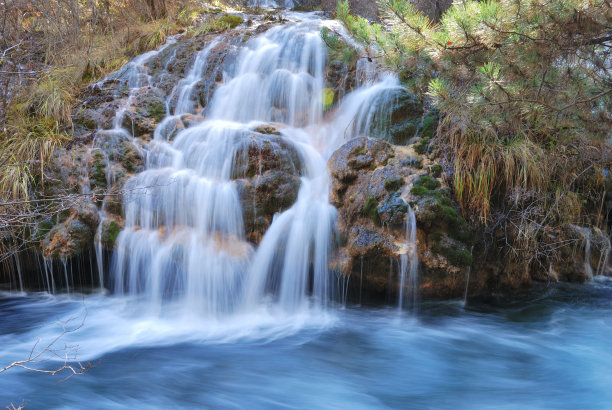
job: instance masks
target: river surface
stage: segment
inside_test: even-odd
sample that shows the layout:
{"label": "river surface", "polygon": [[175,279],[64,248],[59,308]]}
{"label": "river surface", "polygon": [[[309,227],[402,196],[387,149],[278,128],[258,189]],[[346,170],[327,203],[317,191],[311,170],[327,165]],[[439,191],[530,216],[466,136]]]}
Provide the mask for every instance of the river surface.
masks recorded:
{"label": "river surface", "polygon": [[[204,319],[184,310],[182,306],[169,306],[161,316],[150,316],[134,299],[97,295],[76,296],[20,295],[3,294],[0,298],[0,365],[27,357],[38,336],[42,345],[63,332],[57,323],[72,319],[67,328],[82,327],[63,336],[55,346],[61,355],[65,343],[78,348],[77,359],[96,363],[89,372],[61,381],[68,373],[52,376],[14,368],[0,374],[0,405],[28,403],[28,408],[330,408],[342,409],[405,408],[611,408],[612,400],[612,279],[599,279],[587,285],[556,285],[513,298],[510,303],[472,303],[465,309],[462,302],[424,303],[416,315],[389,307],[333,307],[323,310],[311,307],[287,316],[273,305],[229,318]],[[46,356],[50,361],[36,367],[50,369],[60,367],[64,361]]]}

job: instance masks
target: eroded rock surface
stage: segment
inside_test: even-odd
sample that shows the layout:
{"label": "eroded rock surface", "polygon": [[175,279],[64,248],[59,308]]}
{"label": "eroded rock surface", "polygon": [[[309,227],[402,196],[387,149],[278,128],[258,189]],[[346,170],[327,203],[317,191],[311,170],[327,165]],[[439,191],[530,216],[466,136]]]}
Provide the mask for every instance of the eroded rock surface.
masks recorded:
{"label": "eroded rock surface", "polygon": [[301,183],[302,161],[292,143],[280,136],[281,132],[274,125],[267,125],[256,128],[253,133],[244,140],[235,156],[232,177],[236,182],[241,200],[247,240],[253,243],[259,243],[264,234],[270,225],[275,214],[291,207],[296,200]]}
{"label": "eroded rock surface", "polygon": [[397,294],[399,283],[399,262],[402,252],[406,252],[406,221],[409,203],[416,214],[418,233],[417,246],[422,274],[420,293],[426,297],[453,297],[458,295],[465,286],[465,274],[472,262],[468,244],[470,239],[469,229],[453,205],[438,179],[429,175],[432,168],[422,169],[424,159],[413,161],[416,155],[412,149],[392,145],[381,140],[359,138],[348,142],[333,154],[328,164],[332,176],[331,203],[339,209],[339,231],[342,245],[334,257],[332,268],[352,277],[359,277],[363,287],[360,291],[379,298]]}

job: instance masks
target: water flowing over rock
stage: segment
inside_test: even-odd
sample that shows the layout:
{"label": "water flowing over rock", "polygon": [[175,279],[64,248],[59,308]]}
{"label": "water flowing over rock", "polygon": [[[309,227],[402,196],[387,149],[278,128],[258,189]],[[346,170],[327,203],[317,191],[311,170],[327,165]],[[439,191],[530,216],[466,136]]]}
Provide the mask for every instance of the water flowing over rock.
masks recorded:
{"label": "water flowing over rock", "polygon": [[[455,298],[500,289],[517,289],[533,280],[583,281],[610,271],[610,243],[603,233],[591,228],[571,227],[546,232],[552,246],[559,241],[574,243],[560,259],[542,271],[516,273],[502,255],[484,257],[456,202],[430,142],[438,119],[391,74],[385,72],[377,62],[358,57],[364,52],[337,22],[323,19],[319,13],[286,12],[281,23],[254,16],[250,23],[227,31],[188,38],[173,37],[157,50],[139,56],[117,72],[82,91],[82,103],[74,112],[76,138],[56,153],[43,194],[75,197],[56,218],[38,221],[33,229],[45,269],[20,261],[16,263],[22,288],[22,269],[38,271],[38,287],[50,291],[70,290],[77,283],[144,299],[153,313],[169,305],[215,317],[247,311],[264,304],[289,312],[311,307],[323,308],[331,302],[366,302],[373,299],[413,310],[420,298]],[[323,41],[322,28],[336,34],[359,56],[344,68]]]}
{"label": "water flowing over rock", "polygon": [[[359,120],[364,107],[377,107],[381,95],[397,83],[375,84],[377,92],[363,92],[374,85],[364,86],[357,97],[349,97],[336,109],[339,114],[328,123],[323,123],[326,51],[320,35],[322,20],[305,14],[300,21],[273,27],[249,39],[227,70],[203,112],[202,122],[187,123],[184,116],[199,109],[190,102],[191,88],[205,70],[206,60],[219,40],[215,39],[199,52],[192,68],[167,100],[178,94],[174,114],[166,116],[154,132],[154,140],[148,145],[145,171],[130,178],[124,187],[130,194],[124,197],[125,227],[117,238],[112,274],[115,293],[144,294],[155,311],[171,301],[180,302],[190,309],[215,316],[251,308],[269,298],[285,310],[292,311],[314,303],[322,307],[335,297],[334,278],[328,269],[337,211],[328,201],[329,186],[326,159],[345,138],[346,124]],[[354,133],[368,131],[367,121],[353,128]]]}

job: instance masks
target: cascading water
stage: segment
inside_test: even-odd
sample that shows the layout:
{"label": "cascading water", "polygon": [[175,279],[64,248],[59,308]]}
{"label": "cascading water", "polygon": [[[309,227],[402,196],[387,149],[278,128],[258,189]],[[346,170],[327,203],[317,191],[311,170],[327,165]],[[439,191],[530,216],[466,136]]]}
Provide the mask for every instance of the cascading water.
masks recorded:
{"label": "cascading water", "polygon": [[[139,152],[141,150],[140,146],[134,142],[133,134],[133,130],[126,130],[123,126],[126,111],[131,107],[134,98],[134,94],[139,90],[150,85],[151,79],[145,64],[156,56],[166,48],[177,42],[177,37],[171,36],[165,44],[158,49],[150,51],[139,56],[127,64],[120,70],[107,78],[102,82],[112,79],[121,80],[125,83],[129,90],[128,96],[121,103],[112,122],[114,128],[107,130],[98,130],[95,137],[92,145],[92,149],[101,147],[105,145],[116,146],[122,141],[130,141]],[[103,224],[107,216],[106,213],[107,198],[105,198],[100,209],[100,222],[95,236],[94,245],[100,288],[104,289],[104,259],[101,238],[101,233]],[[107,187],[115,183],[116,176],[111,168],[109,158],[104,158],[106,165],[106,178]],[[85,193],[89,193],[89,187],[86,187]],[[98,88],[103,84],[97,84]],[[105,150],[100,150],[101,154]]]}
{"label": "cascading water", "polygon": [[400,309],[409,308],[414,309],[418,306],[419,283],[419,279],[418,275],[419,265],[417,245],[417,237],[416,216],[409,204],[406,220],[406,242],[400,260],[400,279],[399,302],[398,304]]}
{"label": "cascading water", "polygon": [[[161,123],[149,148],[145,171],[131,178],[125,186],[125,228],[118,236],[112,271],[115,292],[119,294],[140,295],[149,301],[151,310],[159,312],[163,304],[174,303],[186,309],[214,317],[236,311],[247,311],[267,300],[286,311],[295,311],[310,305],[323,306],[334,296],[333,281],[328,272],[328,259],[333,245],[336,211],[328,202],[329,178],[326,162],[332,152],[348,139],[368,132],[372,121],[360,119],[365,109],[374,110],[400,86],[397,80],[389,77],[379,82],[367,84],[347,97],[331,120],[325,121],[322,97],[325,86],[326,49],[320,36],[322,21],[318,17],[299,15],[302,21],[274,27],[250,40],[242,49],[234,66],[224,73],[223,83],[215,91],[206,109],[205,120],[180,132],[173,139],[165,129],[172,115]],[[264,138],[256,131],[264,123],[272,123],[280,131],[282,139],[299,153],[301,165],[301,185],[294,205],[276,216],[256,250],[245,238],[242,207],[236,182],[232,179],[246,142]],[[192,69],[173,94],[179,95],[175,116],[195,111],[190,96],[203,71],[209,51],[214,47],[214,41],[200,52]]]}

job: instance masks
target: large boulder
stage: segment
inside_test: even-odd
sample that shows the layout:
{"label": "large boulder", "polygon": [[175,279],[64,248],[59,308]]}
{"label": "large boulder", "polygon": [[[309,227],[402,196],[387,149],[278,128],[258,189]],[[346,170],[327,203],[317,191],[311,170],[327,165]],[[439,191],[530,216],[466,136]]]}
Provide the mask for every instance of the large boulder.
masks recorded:
{"label": "large boulder", "polygon": [[251,243],[259,243],[270,225],[275,214],[290,208],[296,200],[301,183],[301,178],[303,165],[299,154],[291,142],[280,135],[280,131],[272,125],[256,127],[251,135],[247,136],[243,141],[235,156],[232,177],[236,182],[242,205],[246,237]]}
{"label": "large boulder", "polygon": [[93,243],[95,234],[99,220],[97,209],[90,203],[83,203],[77,207],[73,208],[66,220],[52,228],[42,242],[43,253],[45,257],[59,259],[68,259],[79,255],[85,251],[89,250]]}
{"label": "large boulder", "polygon": [[406,221],[410,206],[414,211],[417,223],[417,249],[421,270],[420,293],[423,297],[442,298],[459,296],[464,291],[466,274],[472,263],[471,246],[471,231],[451,200],[449,190],[443,186],[437,166],[429,164],[427,158],[419,158],[412,148],[393,146],[385,141],[366,138],[357,138],[346,143],[333,154],[328,163],[332,179],[330,199],[332,204],[338,208],[338,220],[340,247],[332,259],[331,268],[343,274],[358,277],[363,288],[358,292],[377,299],[386,299],[396,297],[399,290],[400,259],[408,250]]}

